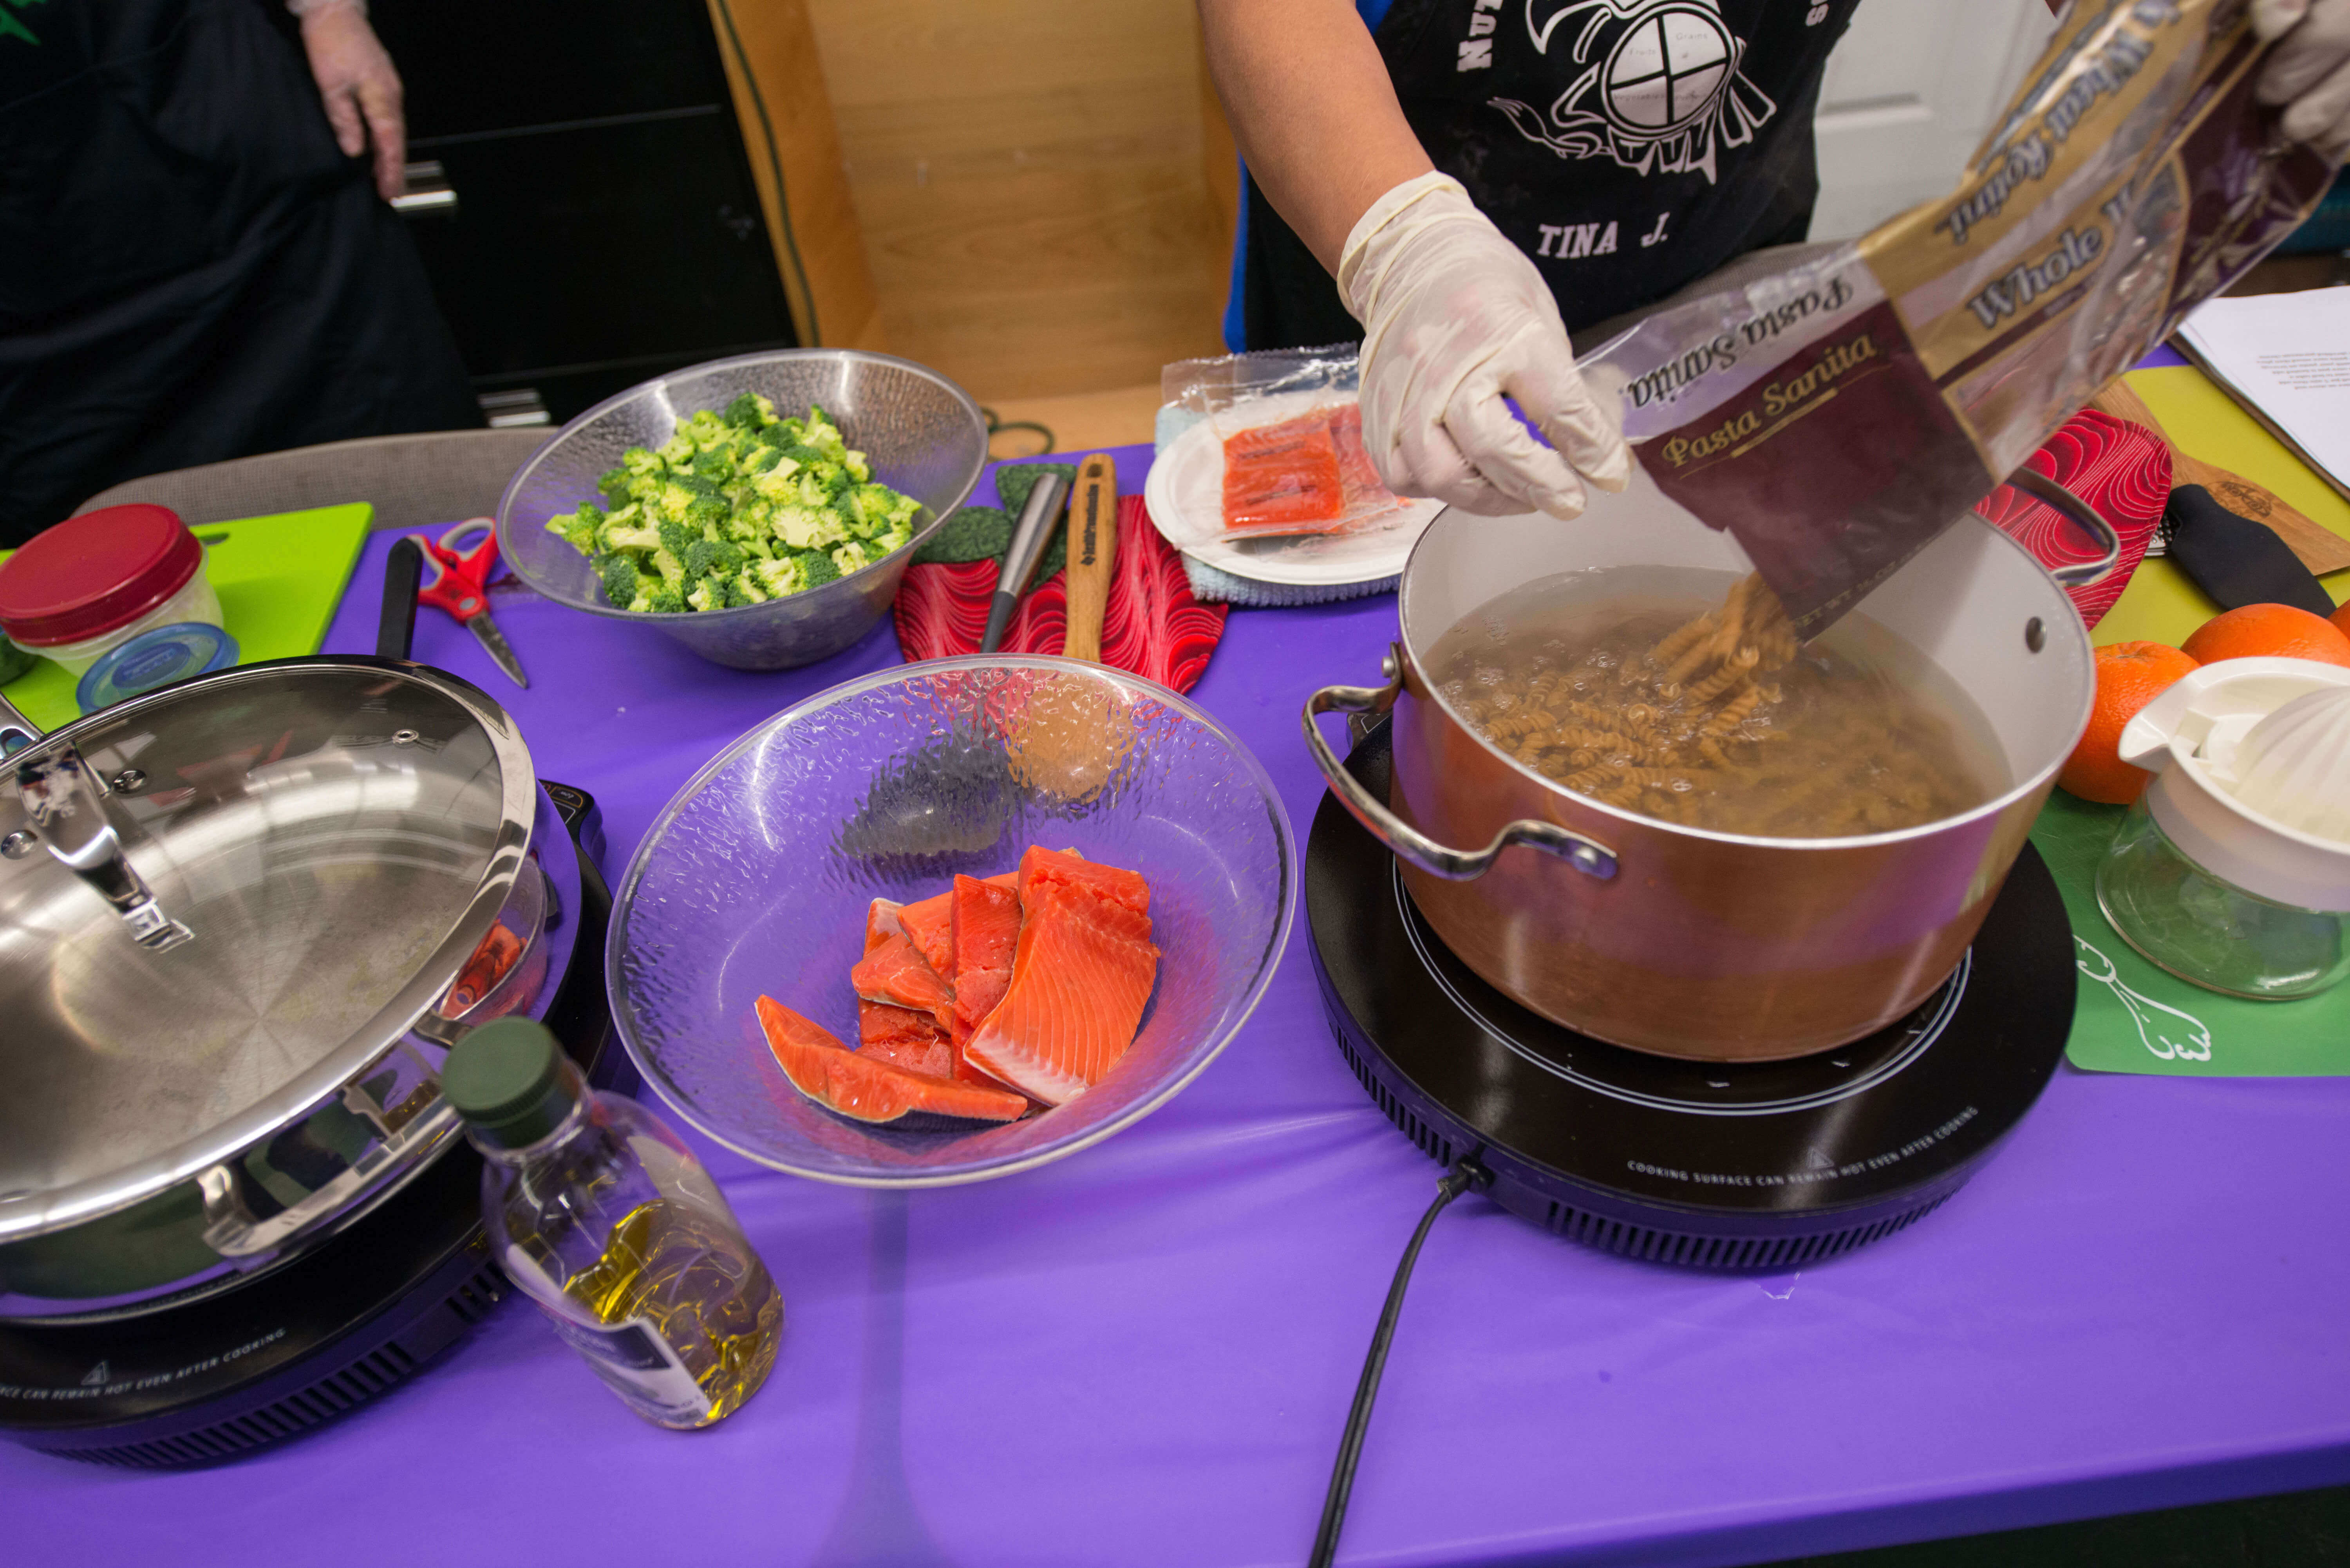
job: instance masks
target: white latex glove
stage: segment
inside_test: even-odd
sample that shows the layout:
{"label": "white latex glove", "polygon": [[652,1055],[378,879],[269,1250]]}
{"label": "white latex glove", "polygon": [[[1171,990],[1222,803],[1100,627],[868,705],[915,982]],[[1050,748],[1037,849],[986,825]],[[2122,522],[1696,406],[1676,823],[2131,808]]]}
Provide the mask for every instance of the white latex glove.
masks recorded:
{"label": "white latex glove", "polygon": [[405,192],[404,90],[395,67],[367,20],[364,0],[287,0],[289,9],[299,16],[305,50],[338,144],[347,157],[358,157],[373,143],[374,184],[386,202]]}
{"label": "white latex glove", "polygon": [[2253,0],[2250,20],[2257,38],[2276,41],[2255,87],[2256,99],[2265,106],[2286,106],[2282,122],[2282,132],[2339,165],[2350,152],[2350,0]]}
{"label": "white latex glove", "polygon": [[[1537,509],[1563,518],[1579,514],[1587,498],[1584,480],[1616,492],[1628,483],[1631,459],[1614,414],[1594,399],[1578,373],[1555,301],[1537,268],[1476,208],[1458,181],[1432,172],[1398,185],[1371,205],[1348,235],[1336,275],[1343,298],[1366,330],[1361,353],[1361,401],[1366,444],[1383,479],[1398,493],[1435,498],[1476,514],[1502,516]],[[1513,398],[1556,450],[1534,441],[1503,400]]]}

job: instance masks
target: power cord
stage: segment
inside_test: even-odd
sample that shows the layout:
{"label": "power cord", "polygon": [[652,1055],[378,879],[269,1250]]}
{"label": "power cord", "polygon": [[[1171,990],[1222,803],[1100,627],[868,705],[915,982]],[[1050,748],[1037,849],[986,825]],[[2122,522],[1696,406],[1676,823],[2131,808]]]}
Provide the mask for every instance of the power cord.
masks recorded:
{"label": "power cord", "polygon": [[807,348],[822,346],[816,301],[796,244],[775,137],[755,74],[740,38],[728,0],[714,1],[757,115],[776,192],[777,212],[788,258],[806,306]]}
{"label": "power cord", "polygon": [[1055,435],[1051,428],[1035,421],[1002,421],[995,410],[983,406],[980,410],[992,444],[992,438],[1002,431],[1026,431],[1036,432],[1043,443],[1035,453],[1017,454],[1022,457],[1041,455],[1055,451]]}
{"label": "power cord", "polygon": [[1438,1215],[1462,1192],[1490,1187],[1492,1175],[1471,1158],[1463,1156],[1440,1180],[1437,1197],[1419,1221],[1397,1268],[1364,1365],[1334,1467],[1319,1526],[1309,1562],[1309,1568],[1331,1568],[1349,1501],[1353,1481],[1403,1301],[1419,1253]]}

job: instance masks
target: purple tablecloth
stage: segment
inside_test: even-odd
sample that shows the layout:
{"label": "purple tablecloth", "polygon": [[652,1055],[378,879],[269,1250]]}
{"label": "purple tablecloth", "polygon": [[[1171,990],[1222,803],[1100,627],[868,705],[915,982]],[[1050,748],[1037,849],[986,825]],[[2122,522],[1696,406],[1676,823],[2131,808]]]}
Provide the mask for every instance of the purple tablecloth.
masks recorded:
{"label": "purple tablecloth", "polygon": [[[660,1563],[1258,1565],[1303,1560],[1357,1371],[1390,1271],[1439,1172],[1368,1102],[1333,1048],[1300,931],[1258,1013],[1218,1063],[1172,1105],[1114,1140],[1046,1169],[975,1187],[889,1197],[797,1181],[710,1149],[711,1162],[790,1301],[783,1354],[764,1393],[717,1429],[681,1437],[627,1415],[527,1306],[512,1305],[404,1389],[304,1439],[210,1474],[133,1474],[0,1449],[0,1559],[92,1567],[320,1559],[361,1565]],[[1562,1241],[1471,1198],[1440,1220],[1421,1259],[1362,1465],[1343,1555],[1349,1563],[1727,1564],[2350,1480],[2350,1259],[2340,1207],[2350,1188],[2350,1081],[2093,1077],[2064,1069],[2001,1156],[1929,1221],[1846,1258],[1776,1278],[1727,1278],[1627,1262]],[[819,669],[760,676],[708,667],[653,634],[595,621],[520,597],[496,610],[536,683],[518,693],[444,616],[421,615],[415,651],[512,704],[544,772],[601,798],[616,875],[660,805],[724,742],[806,694],[899,659],[889,626]],[[1395,618],[1388,597],[1323,608],[1236,612],[1197,698],[1256,749],[1304,836],[1322,791],[1295,729],[1313,684],[1371,680]],[[369,649],[387,536],[370,543],[328,648]],[[1139,492],[1147,452],[1124,452],[1121,484]]]}

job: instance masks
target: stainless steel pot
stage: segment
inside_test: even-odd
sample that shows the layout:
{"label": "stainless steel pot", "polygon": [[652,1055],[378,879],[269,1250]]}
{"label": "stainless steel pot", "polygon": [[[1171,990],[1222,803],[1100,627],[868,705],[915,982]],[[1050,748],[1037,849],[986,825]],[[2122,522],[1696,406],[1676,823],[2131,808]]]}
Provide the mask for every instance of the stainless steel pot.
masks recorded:
{"label": "stainless steel pot", "polygon": [[16,749],[0,791],[0,1318],[124,1315],[221,1290],[296,1255],[367,1212],[432,1160],[457,1129],[436,1083],[447,1049],[472,1025],[505,1013],[544,1014],[568,964],[579,889],[577,859],[511,718],[484,693],[457,679],[397,659],[313,658],[234,669],[128,701],[44,737],[0,702],[0,750]]}
{"label": "stainless steel pot", "polygon": [[[1604,1041],[1677,1057],[1768,1061],[1844,1044],[1900,1018],[1937,988],[1961,958],[2086,720],[2095,684],[2087,633],[2057,579],[2011,537],[1970,514],[1869,597],[1865,609],[1947,671],[1982,713],[2003,753],[2009,787],[1977,810],[1911,829],[1857,837],[1773,840],[1677,826],[1570,792],[1479,737],[1426,677],[1430,649],[1461,620],[1505,592],[1553,575],[1636,565],[1749,570],[1737,545],[1669,500],[1636,468],[1632,488],[1565,524],[1540,515],[1492,520],[1448,510],[1422,535],[1401,576],[1399,640],[1379,688],[1325,688],[1306,703],[1305,737],[1335,794],[1397,856],[1404,886],[1438,935],[1480,976],[1537,1013]],[[1391,800],[1378,801],[1345,771],[1314,721],[1319,712],[1393,713]],[[2036,474],[2012,481],[2099,532],[2106,559],[2068,575],[2085,581],[2110,567],[2118,545],[2096,514]]]}

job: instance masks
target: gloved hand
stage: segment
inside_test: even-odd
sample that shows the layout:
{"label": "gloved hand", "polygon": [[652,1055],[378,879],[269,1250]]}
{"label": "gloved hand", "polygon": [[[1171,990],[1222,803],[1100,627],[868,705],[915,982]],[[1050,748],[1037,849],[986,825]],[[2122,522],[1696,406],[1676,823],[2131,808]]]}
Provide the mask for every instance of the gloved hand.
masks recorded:
{"label": "gloved hand", "polygon": [[402,86],[395,67],[367,20],[364,0],[287,0],[287,8],[299,17],[306,53],[338,144],[346,156],[357,157],[373,144],[375,185],[386,202],[405,192],[405,135]]}
{"label": "gloved hand", "polygon": [[[1336,275],[1343,298],[1366,330],[1361,353],[1361,400],[1366,444],[1383,479],[1399,493],[1438,498],[1471,512],[1496,516],[1539,509],[1563,518],[1578,514],[1587,499],[1584,480],[1613,492],[1626,488],[1632,462],[1615,415],[1592,396],[1578,373],[1556,304],[1538,269],[1474,205],[1459,182],[1432,172],[1399,184],[1371,205],[1348,235]],[[1503,400],[1506,392],[1557,450],[1534,441]]]}
{"label": "gloved hand", "polygon": [[2253,0],[2250,19],[2256,37],[2277,41],[2263,66],[2254,92],[2263,105],[2286,106],[2282,123],[2282,132],[2339,165],[2350,152],[2350,0]]}

